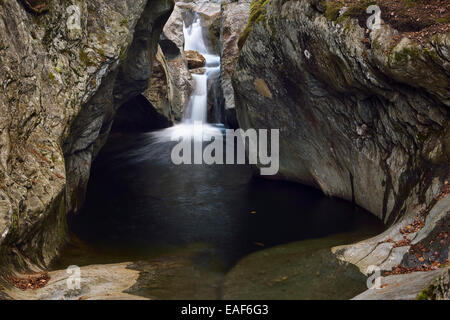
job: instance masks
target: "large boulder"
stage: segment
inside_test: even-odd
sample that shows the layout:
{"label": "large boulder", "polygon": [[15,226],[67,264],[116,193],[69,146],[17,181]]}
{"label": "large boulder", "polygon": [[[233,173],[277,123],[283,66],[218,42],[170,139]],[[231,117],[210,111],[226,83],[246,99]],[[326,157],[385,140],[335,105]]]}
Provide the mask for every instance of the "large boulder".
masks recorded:
{"label": "large boulder", "polygon": [[193,69],[200,68],[205,66],[205,58],[198,52],[194,50],[188,50],[184,52],[186,53],[185,54],[188,66],[189,69]]}
{"label": "large boulder", "polygon": [[149,80],[147,89],[143,94],[153,105],[159,112],[173,122],[178,122],[182,120],[185,107],[188,103],[190,95],[193,89],[192,79],[191,74],[188,68],[188,64],[182,50],[175,45],[171,40],[166,39],[160,41],[160,47],[157,52],[154,72]]}
{"label": "large boulder", "polygon": [[[392,227],[383,234],[358,244],[337,248],[334,252],[340,259],[354,263],[365,273],[371,264],[388,271],[400,263],[407,268],[433,268],[432,263],[444,263],[448,257],[447,242],[441,242],[435,229],[439,221],[448,221],[449,131],[450,80],[448,76],[450,55],[450,34],[437,32],[428,42],[417,43],[405,37],[386,23],[378,29],[368,30],[353,15],[337,10],[334,16],[317,0],[286,1],[282,0],[260,1],[249,19],[248,34],[241,38],[242,49],[232,80],[235,93],[238,120],[241,128],[280,128],[280,178],[296,181],[317,187],[326,194],[352,201],[368,210]],[[434,240],[440,244],[437,257],[429,255],[413,260],[414,252],[420,244]],[[421,267],[424,260],[428,266]],[[366,14],[363,7],[361,17]],[[411,258],[411,265],[405,262]]]}

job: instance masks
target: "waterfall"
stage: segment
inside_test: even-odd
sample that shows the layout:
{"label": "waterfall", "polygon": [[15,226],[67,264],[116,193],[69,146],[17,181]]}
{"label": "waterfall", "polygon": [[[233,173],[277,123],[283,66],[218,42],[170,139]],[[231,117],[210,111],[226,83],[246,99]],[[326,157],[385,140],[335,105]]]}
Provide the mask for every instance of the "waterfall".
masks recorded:
{"label": "waterfall", "polygon": [[192,74],[194,85],[194,90],[190,98],[190,100],[186,110],[184,122],[191,123],[195,121],[207,122],[207,112],[208,90],[207,88],[208,80],[213,80],[219,76],[220,68],[220,57],[209,52],[205,43],[204,39],[203,29],[199,15],[195,13],[193,22],[187,27],[184,21],[183,26],[183,32],[185,41],[184,50],[186,51],[191,50],[199,52],[205,59],[205,74]]}
{"label": "waterfall", "polygon": [[[205,43],[203,31],[201,24],[201,20],[198,14],[194,12],[194,18],[192,23],[188,27],[183,21],[183,31],[185,43],[184,50],[193,50],[199,52],[205,59],[205,74],[192,74],[194,89],[190,96],[189,101],[185,109],[182,122],[172,127],[155,133],[154,136],[161,141],[167,141],[168,136],[192,137],[203,141],[208,134],[215,135],[220,129],[207,123],[208,91],[208,81],[213,81],[218,79],[220,74],[220,56],[214,54],[209,51]],[[198,123],[202,123],[200,132],[199,130]]]}

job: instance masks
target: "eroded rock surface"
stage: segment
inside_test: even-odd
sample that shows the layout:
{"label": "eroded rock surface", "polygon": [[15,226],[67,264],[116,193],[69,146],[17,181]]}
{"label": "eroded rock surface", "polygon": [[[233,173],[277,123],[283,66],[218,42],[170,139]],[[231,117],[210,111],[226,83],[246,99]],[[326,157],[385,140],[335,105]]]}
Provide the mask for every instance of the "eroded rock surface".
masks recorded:
{"label": "eroded rock surface", "polygon": [[239,54],[238,42],[239,38],[247,23],[250,11],[250,0],[240,0],[238,1],[222,5],[222,17],[220,34],[221,52],[221,88],[223,92],[225,119],[228,124],[233,127],[238,127],[236,119],[234,95],[234,90],[231,81],[231,77],[236,65]]}
{"label": "eroded rock surface", "polygon": [[[21,2],[15,0],[0,3],[0,81],[2,85],[0,92],[0,265],[13,263],[18,267],[47,266],[66,237],[66,212],[76,212],[82,204],[91,162],[107,137],[115,111],[121,104],[144,90],[151,72],[151,64],[160,32],[173,7],[171,0],[101,1],[88,2],[76,1],[71,4],[54,1],[48,2],[48,11],[37,16],[24,8]],[[24,1],[32,5],[38,1]]]}
{"label": "eroded rock surface", "polygon": [[115,264],[92,265],[79,268],[80,282],[79,288],[75,281],[70,277],[75,275],[65,270],[53,271],[49,273],[50,280],[45,287],[39,289],[22,291],[16,288],[11,288],[5,291],[10,299],[21,300],[144,300],[146,298],[126,293],[125,291],[131,287],[137,280],[139,276],[139,272],[128,268],[131,262],[126,262]]}
{"label": "eroded rock surface", "polygon": [[[431,238],[440,233],[436,231],[437,221],[448,221],[448,186],[450,80],[449,75],[449,34],[436,34],[429,43],[420,45],[405,38],[395,42],[396,30],[385,24],[378,30],[365,30],[356,19],[349,17],[326,17],[325,9],[318,1],[310,0],[290,1],[272,0],[263,2],[254,16],[248,37],[240,40],[243,45],[233,79],[239,125],[244,128],[280,128],[280,178],[296,181],[317,187],[327,194],[352,201],[370,211],[391,226],[383,235],[334,251],[343,260],[355,263],[363,273],[371,264],[387,270],[411,260],[409,267],[418,267],[424,260],[428,267],[434,262],[444,264],[449,255],[445,242],[438,247],[429,246]],[[411,251],[419,242],[427,246],[427,254],[414,261]],[[417,220],[424,221],[423,231],[401,233],[400,229],[412,224]],[[448,227],[442,231],[448,235]],[[437,249],[437,257],[432,256]]]}
{"label": "eroded rock surface", "polygon": [[449,269],[445,269],[435,270],[434,271],[413,273],[404,275],[394,275],[382,278],[380,284],[381,288],[375,288],[367,290],[353,298],[355,300],[398,300],[433,299],[449,299],[448,295],[449,289],[448,285]]}

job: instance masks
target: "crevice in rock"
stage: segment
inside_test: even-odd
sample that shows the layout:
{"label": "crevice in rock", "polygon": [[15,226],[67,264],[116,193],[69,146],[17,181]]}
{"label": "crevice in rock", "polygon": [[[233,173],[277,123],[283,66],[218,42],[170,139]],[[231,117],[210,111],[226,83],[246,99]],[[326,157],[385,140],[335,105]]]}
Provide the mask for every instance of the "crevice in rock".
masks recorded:
{"label": "crevice in rock", "polygon": [[119,132],[145,132],[153,130],[166,128],[172,125],[172,122],[158,112],[148,100],[142,95],[138,95],[125,103],[116,112],[111,130],[112,133]]}

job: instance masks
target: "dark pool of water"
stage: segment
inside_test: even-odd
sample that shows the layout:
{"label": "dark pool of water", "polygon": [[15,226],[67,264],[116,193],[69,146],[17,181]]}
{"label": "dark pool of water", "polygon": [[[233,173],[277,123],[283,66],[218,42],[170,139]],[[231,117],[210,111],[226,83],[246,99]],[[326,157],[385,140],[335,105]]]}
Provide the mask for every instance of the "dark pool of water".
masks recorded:
{"label": "dark pool of water", "polygon": [[[254,178],[250,167],[246,165],[172,165],[170,157],[172,143],[155,143],[149,134],[112,136],[94,164],[88,188],[86,203],[81,213],[69,219],[70,231],[92,248],[114,252],[135,259],[165,248],[195,243],[206,243],[212,246],[227,268],[231,267],[236,261],[252,252],[285,243],[307,239],[324,237],[333,234],[360,231],[367,234],[379,232],[383,225],[371,214],[345,201],[324,196],[319,190],[293,183]],[[82,265],[82,260],[76,263]]]}

